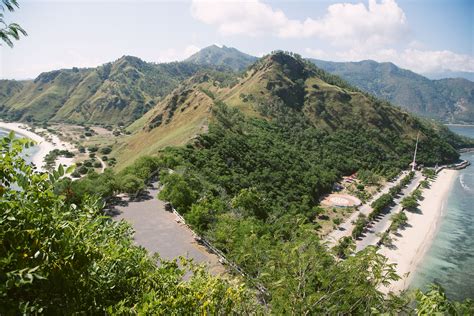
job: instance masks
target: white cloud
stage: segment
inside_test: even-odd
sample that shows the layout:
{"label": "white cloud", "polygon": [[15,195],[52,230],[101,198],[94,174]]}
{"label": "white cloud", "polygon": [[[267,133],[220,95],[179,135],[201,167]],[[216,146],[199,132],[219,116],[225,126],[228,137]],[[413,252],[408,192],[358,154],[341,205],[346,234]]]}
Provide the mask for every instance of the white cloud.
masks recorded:
{"label": "white cloud", "polygon": [[233,1],[223,0],[219,1],[199,0],[192,0],[191,11],[193,17],[207,24],[213,25],[217,26],[220,33],[227,35],[245,34],[251,36],[256,36],[274,32],[279,29],[285,27],[289,20],[281,10],[274,10],[268,5],[263,3],[258,0],[238,1]]}
{"label": "white cloud", "polygon": [[367,45],[378,46],[393,42],[403,37],[406,33],[406,18],[403,11],[394,0],[369,0],[368,6],[362,3],[355,4],[347,3],[338,3],[329,6],[326,14],[321,18],[314,19],[309,17],[304,20],[289,19],[284,12],[258,0],[250,0],[241,2],[235,1],[226,1],[192,0],[191,11],[193,17],[207,24],[216,26],[222,35],[233,35],[242,34],[252,36],[257,36],[268,34],[282,38],[305,38],[316,37],[328,40],[334,45],[351,46],[355,45],[360,46]]}
{"label": "white cloud", "polygon": [[185,49],[170,48],[163,50],[159,52],[158,53],[155,59],[158,62],[168,62],[184,60],[200,50],[200,48],[194,45],[189,45],[184,48]]}
{"label": "white cloud", "polygon": [[321,59],[327,58],[328,55],[321,49],[317,49],[307,48],[306,47],[305,52],[308,57],[311,57]]}
{"label": "white cloud", "polygon": [[399,55],[400,65],[409,69],[412,69],[417,72],[424,73],[436,72],[453,71],[459,71],[474,72],[474,57],[468,55],[458,54],[447,50],[437,51],[421,50],[409,48],[406,49]]}
{"label": "white cloud", "polygon": [[[474,72],[474,56],[460,54],[447,50],[427,50],[409,47],[401,50],[397,50],[392,48],[372,50],[366,49],[352,49],[345,51],[338,51],[331,55],[334,58],[341,61],[358,61],[367,59],[371,59],[380,62],[392,62],[399,66],[413,71],[419,73],[429,73],[449,71],[457,71]],[[319,52],[323,57],[314,56],[312,49],[305,49],[309,56],[313,56],[317,58],[323,58],[330,55],[322,52]],[[422,46],[418,42],[416,46]],[[316,52],[321,51],[316,49]]]}

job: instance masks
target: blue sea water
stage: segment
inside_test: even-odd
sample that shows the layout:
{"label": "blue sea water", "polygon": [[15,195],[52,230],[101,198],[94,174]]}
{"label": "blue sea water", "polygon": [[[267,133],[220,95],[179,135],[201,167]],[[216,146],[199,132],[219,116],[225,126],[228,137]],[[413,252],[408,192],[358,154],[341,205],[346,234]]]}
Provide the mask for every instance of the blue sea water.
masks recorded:
{"label": "blue sea water", "polygon": [[[468,298],[474,299],[474,165],[474,151],[460,155],[462,159],[470,160],[471,164],[468,168],[459,171],[449,195],[447,199],[443,217],[438,231],[425,257],[415,273],[411,286],[418,288],[426,289],[429,284],[436,283],[444,288],[448,297],[452,299],[461,300]],[[448,126],[453,131],[462,135],[474,138],[474,126]]]}

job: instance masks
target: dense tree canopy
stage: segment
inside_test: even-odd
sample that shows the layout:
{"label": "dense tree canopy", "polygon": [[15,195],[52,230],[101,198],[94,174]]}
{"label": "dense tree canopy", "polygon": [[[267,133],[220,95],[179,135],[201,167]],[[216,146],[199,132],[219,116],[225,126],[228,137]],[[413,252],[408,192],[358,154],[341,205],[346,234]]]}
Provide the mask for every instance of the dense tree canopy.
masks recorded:
{"label": "dense tree canopy", "polygon": [[[210,276],[198,267],[178,268],[178,263],[161,260],[157,255],[153,260],[144,249],[133,245],[131,228],[123,222],[116,222],[104,217],[101,211],[103,204],[95,197],[84,197],[80,206],[65,202],[65,196],[54,194],[53,185],[65,173],[62,168],[50,174],[34,173],[32,168],[18,155],[24,145],[29,143],[25,140],[16,140],[11,136],[0,140],[0,274],[0,314],[72,314],[76,313],[93,314],[194,314],[222,314],[255,312],[258,308],[246,289],[236,281],[232,283]],[[195,271],[187,282],[182,278],[188,268]]]}

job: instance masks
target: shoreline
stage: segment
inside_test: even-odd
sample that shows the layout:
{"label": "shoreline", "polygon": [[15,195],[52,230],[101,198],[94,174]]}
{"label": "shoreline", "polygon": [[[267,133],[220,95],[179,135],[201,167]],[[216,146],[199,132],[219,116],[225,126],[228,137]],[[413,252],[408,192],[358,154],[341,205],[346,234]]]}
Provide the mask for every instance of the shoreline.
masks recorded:
{"label": "shoreline", "polygon": [[381,246],[380,253],[388,259],[388,263],[396,263],[396,272],[402,278],[386,287],[382,288],[383,292],[393,292],[398,293],[408,288],[417,268],[424,258],[426,253],[430,247],[438,229],[445,210],[447,199],[459,171],[444,169],[438,175],[434,182],[431,182],[430,188],[423,190],[423,199],[418,206],[421,213],[406,212],[408,219],[408,225],[404,228],[398,231],[399,235],[393,237],[393,246],[389,248],[385,246]]}
{"label": "shoreline", "polygon": [[474,124],[458,124],[455,123],[451,124],[444,124],[445,126],[449,126],[464,127],[474,127]]}
{"label": "shoreline", "polygon": [[[46,132],[51,141],[47,140],[42,136],[28,130],[29,126],[25,123],[11,122],[4,122],[0,121],[0,128],[12,131],[19,135],[23,136],[32,140],[36,142],[36,146],[38,147],[38,151],[31,156],[31,161],[36,167],[38,171],[45,171],[43,167],[44,163],[44,159],[48,153],[55,149],[64,150],[74,150],[74,148],[71,144],[61,141],[58,136]],[[56,161],[56,168],[61,164],[67,167],[74,163],[74,158],[58,157]]]}

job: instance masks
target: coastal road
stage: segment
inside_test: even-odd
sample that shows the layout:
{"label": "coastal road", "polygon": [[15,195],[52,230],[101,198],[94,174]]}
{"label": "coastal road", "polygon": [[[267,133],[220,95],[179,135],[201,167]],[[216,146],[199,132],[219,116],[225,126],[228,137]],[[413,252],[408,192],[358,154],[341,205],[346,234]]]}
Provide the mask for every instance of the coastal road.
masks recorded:
{"label": "coastal road", "polygon": [[377,234],[385,231],[390,227],[391,223],[391,216],[401,211],[402,209],[401,203],[402,199],[412,193],[417,187],[423,178],[421,172],[416,171],[415,175],[410,184],[405,187],[394,201],[392,206],[386,210],[374,221],[373,221],[365,232],[362,238],[356,241],[356,251],[360,251],[364,249],[370,245],[375,245],[379,241],[380,237],[377,236]]}
{"label": "coastal road", "polygon": [[350,236],[354,227],[353,222],[355,222],[360,213],[367,215],[372,211],[371,203],[381,196],[389,191],[390,189],[401,181],[401,179],[409,173],[408,171],[403,171],[397,178],[392,181],[387,183],[384,188],[377,193],[366,203],[359,207],[358,211],[356,211],[343,223],[336,229],[326,236],[325,240],[330,247],[335,246],[340,239],[347,236]]}
{"label": "coastal road", "polygon": [[135,231],[134,235],[134,239],[137,244],[147,249],[151,254],[155,253],[159,253],[161,257],[168,260],[172,260],[180,256],[193,259],[198,263],[203,263],[207,265],[211,273],[216,275],[224,272],[224,268],[219,262],[219,258],[215,255],[207,251],[206,248],[196,243],[192,231],[184,224],[178,223],[174,214],[165,210],[163,201],[158,200],[156,197],[159,191],[155,186],[148,189],[145,195],[131,201],[124,199],[106,211],[115,220],[124,220],[130,223]]}

